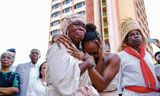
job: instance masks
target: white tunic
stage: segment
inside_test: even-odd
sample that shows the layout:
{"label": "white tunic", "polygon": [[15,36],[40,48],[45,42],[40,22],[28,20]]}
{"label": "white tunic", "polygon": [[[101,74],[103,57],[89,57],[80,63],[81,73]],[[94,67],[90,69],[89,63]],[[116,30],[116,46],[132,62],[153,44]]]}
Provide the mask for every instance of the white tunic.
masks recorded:
{"label": "white tunic", "polygon": [[[119,55],[121,60],[121,64],[119,74],[119,79],[118,90],[119,94],[122,94],[122,88],[123,90],[125,86],[141,86],[146,87],[145,82],[143,78],[143,77],[140,66],[140,60],[133,56],[129,54],[124,51],[120,52]],[[159,84],[157,80],[154,68],[154,65],[151,57],[149,53],[146,52],[146,54],[144,58],[144,59],[149,67],[154,76],[156,80],[156,86],[157,90],[159,88]],[[129,91],[123,91],[123,94],[126,94],[124,93]],[[130,95],[122,95],[125,96],[132,96]],[[140,96],[138,95],[131,95],[134,96]],[[152,96],[150,95],[145,95],[148,96]],[[131,92],[134,93],[136,92]],[[156,92],[151,92],[154,93]],[[138,94],[137,92],[136,94]]]}
{"label": "white tunic", "polygon": [[47,53],[47,70],[46,74],[47,84],[49,84],[49,87],[47,92],[48,96],[72,96],[76,89],[78,89],[78,87],[86,85],[91,84],[91,82],[87,71],[83,73],[84,74],[80,76],[80,71],[79,64],[83,62],[81,61],[80,61],[72,56],[68,53],[66,48],[61,44],[60,47],[61,47],[60,49],[56,43],[55,43],[53,44],[52,44]]}
{"label": "white tunic", "polygon": [[32,83],[28,88],[26,96],[45,96],[45,87],[42,83],[40,79],[39,78],[36,82],[32,82]]}

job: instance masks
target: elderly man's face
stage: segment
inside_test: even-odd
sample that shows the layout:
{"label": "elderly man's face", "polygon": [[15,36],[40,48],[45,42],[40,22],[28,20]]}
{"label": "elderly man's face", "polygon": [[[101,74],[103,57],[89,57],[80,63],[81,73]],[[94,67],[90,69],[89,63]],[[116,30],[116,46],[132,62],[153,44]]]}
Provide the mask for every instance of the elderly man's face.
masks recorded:
{"label": "elderly man's face", "polygon": [[142,36],[139,30],[135,30],[131,31],[128,35],[127,34],[128,38],[127,42],[129,46],[134,47],[139,47],[142,43]]}
{"label": "elderly man's face", "polygon": [[29,55],[32,63],[35,64],[36,64],[38,60],[40,57],[40,52],[37,50],[33,50],[35,51],[31,51],[30,55]]}
{"label": "elderly man's face", "polygon": [[85,35],[86,32],[85,25],[82,21],[76,21],[72,23],[68,28],[68,30],[67,28],[69,38],[73,41],[72,42],[76,43],[80,43],[83,39]]}

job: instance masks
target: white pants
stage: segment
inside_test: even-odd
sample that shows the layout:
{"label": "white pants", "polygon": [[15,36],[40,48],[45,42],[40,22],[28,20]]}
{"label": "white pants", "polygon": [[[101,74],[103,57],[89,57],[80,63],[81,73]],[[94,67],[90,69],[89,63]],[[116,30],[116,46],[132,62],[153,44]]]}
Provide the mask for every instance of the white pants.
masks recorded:
{"label": "white pants", "polygon": [[128,90],[124,89],[123,94],[122,92],[122,96],[160,96],[160,93],[156,92],[144,93],[138,93]]}

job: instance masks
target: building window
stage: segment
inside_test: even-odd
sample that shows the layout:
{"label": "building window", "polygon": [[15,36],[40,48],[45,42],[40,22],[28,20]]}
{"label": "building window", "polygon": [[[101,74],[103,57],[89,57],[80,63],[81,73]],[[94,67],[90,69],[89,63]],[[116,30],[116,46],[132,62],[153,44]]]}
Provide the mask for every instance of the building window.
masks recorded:
{"label": "building window", "polygon": [[78,12],[78,14],[84,16],[85,15],[85,11],[80,11],[82,12]]}
{"label": "building window", "polygon": [[58,12],[56,12],[52,14],[52,18],[55,17],[59,16],[60,14],[59,10]]}
{"label": "building window", "polygon": [[63,23],[64,18],[60,19],[62,20]]}
{"label": "building window", "polygon": [[55,26],[59,24],[60,24],[60,20],[58,20],[53,22],[52,21],[51,26]]}
{"label": "building window", "polygon": [[60,7],[60,3],[54,5],[53,4],[52,9],[56,9]]}
{"label": "building window", "polygon": [[82,2],[78,3],[75,5],[75,9],[77,9],[83,7],[85,4],[85,2]]}
{"label": "building window", "polygon": [[65,8],[63,11],[63,13],[67,13],[71,11],[72,9],[72,7],[67,7],[69,8]]}
{"label": "building window", "polygon": [[56,30],[51,31],[51,36],[53,36],[61,31],[58,29],[54,29]]}
{"label": "building window", "polygon": [[63,6],[64,5],[68,4],[73,1],[71,0],[64,0],[63,2]]}

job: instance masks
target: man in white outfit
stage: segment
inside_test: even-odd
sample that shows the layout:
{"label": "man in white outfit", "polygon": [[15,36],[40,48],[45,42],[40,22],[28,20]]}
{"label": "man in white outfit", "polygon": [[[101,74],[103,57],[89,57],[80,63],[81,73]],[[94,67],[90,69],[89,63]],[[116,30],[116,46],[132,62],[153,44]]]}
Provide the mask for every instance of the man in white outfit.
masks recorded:
{"label": "man in white outfit", "polygon": [[[61,43],[58,44],[54,42],[50,47],[47,53],[46,60],[47,58],[47,70],[46,74],[47,84],[48,85],[47,90],[47,95],[50,96],[99,96],[96,90],[91,86],[90,87],[91,83],[87,70],[87,69],[92,68],[95,64],[93,57],[90,56],[89,58],[84,58],[84,62],[81,61],[70,55],[67,51],[68,49]],[[84,19],[80,15],[74,14],[73,14],[65,17],[63,21],[62,28],[63,33],[67,35],[72,43],[72,45],[78,49],[80,49],[79,44],[80,46],[80,43],[83,39],[86,31],[85,28],[85,23]],[[88,93],[87,91],[88,89]]]}
{"label": "man in white outfit", "polygon": [[31,60],[30,62],[19,64],[16,69],[16,72],[19,74],[20,78],[20,91],[17,95],[16,93],[16,96],[26,96],[27,90],[28,92],[28,87],[34,82],[38,79],[39,73],[39,68],[40,64],[38,62],[39,58],[40,60],[41,54],[39,49],[35,49],[35,48],[31,50],[29,56]]}
{"label": "man in white outfit", "polygon": [[145,51],[145,39],[143,35],[142,31],[137,21],[130,18],[127,19],[123,21],[121,29],[122,31],[122,42],[119,50],[121,51],[119,54],[120,59],[121,57],[121,65],[119,73],[119,82],[118,91],[120,95],[125,96],[158,96],[159,93],[156,91],[159,89],[159,85],[157,80],[152,59],[149,53]]}

